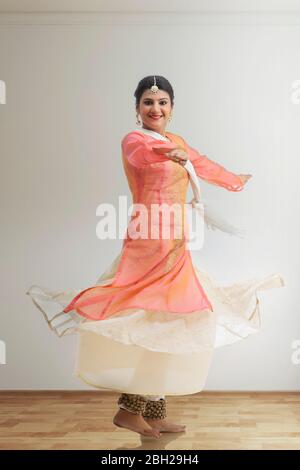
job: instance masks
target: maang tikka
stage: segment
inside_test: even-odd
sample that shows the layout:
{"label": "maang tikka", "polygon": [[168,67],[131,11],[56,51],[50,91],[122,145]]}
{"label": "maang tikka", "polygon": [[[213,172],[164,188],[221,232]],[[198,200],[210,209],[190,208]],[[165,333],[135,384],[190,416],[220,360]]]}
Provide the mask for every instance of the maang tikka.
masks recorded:
{"label": "maang tikka", "polygon": [[158,91],[158,86],[156,84],[156,78],[154,75],[154,85],[150,86],[152,87],[150,88],[153,93],[157,93]]}

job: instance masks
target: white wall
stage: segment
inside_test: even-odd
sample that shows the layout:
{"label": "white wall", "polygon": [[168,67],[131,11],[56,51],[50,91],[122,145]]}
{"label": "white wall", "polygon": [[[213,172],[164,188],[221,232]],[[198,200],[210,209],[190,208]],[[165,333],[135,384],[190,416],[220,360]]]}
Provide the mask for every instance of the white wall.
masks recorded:
{"label": "white wall", "polygon": [[261,333],[217,351],[205,390],[300,390],[300,366],[292,363],[292,342],[300,338],[299,303],[299,173],[300,169],[299,138],[300,104],[292,104],[292,83],[300,79],[300,17],[296,15],[253,15],[103,15],[0,16],[0,79],[6,82],[6,104],[0,106],[1,190],[1,340],[6,341],[7,365],[0,365],[1,389],[90,389],[72,376],[76,343],[76,337],[57,338],[48,328],[42,316],[24,293],[31,284],[40,284],[55,290],[86,287],[93,284],[119,251],[122,240],[100,241],[96,236],[96,207],[102,202],[118,203],[118,195],[129,194],[121,162],[120,142],[123,135],[136,127],[133,93],[139,80],[150,73],[164,75],[171,81],[175,92],[174,116],[169,130],[183,136],[193,147],[237,173],[252,173],[253,177],[241,193],[233,193],[201,182],[204,196],[231,221],[246,228],[248,236],[243,240],[218,232],[206,232],[206,243],[202,252],[193,255],[199,267],[204,267],[218,282],[227,284],[279,272],[287,286],[260,294],[263,322]]}

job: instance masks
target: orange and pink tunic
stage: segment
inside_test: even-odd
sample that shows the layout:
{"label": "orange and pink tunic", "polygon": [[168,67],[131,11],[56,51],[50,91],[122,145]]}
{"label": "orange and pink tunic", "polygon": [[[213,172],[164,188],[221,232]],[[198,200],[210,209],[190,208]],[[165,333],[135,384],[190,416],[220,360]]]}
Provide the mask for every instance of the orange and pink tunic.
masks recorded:
{"label": "orange and pink tunic", "polygon": [[[138,131],[134,131],[127,134],[122,141],[122,161],[132,195],[133,204],[141,204],[146,208],[148,223],[148,237],[133,239],[128,232],[124,240],[120,262],[112,282],[104,286],[93,286],[83,290],[65,307],[64,312],[75,310],[79,315],[92,320],[100,320],[110,317],[118,312],[128,308],[141,308],[167,312],[190,313],[201,310],[213,310],[213,306],[203,289],[194,270],[190,252],[187,246],[187,236],[188,230],[184,207],[189,181],[189,177],[186,169],[163,153],[178,147],[185,149],[196,172],[197,176],[213,184],[223,187],[230,191],[239,191],[243,189],[243,183],[239,177],[195,150],[187,144],[183,138],[169,132],[165,133],[170,141],[156,140],[151,136]],[[171,206],[178,203],[181,208],[182,220],[182,236],[175,238],[174,231],[174,219],[170,221],[170,238],[162,238],[162,222],[160,217],[158,224],[159,238],[150,238],[151,208],[152,204]],[[131,217],[130,225],[134,224],[135,215]]]}

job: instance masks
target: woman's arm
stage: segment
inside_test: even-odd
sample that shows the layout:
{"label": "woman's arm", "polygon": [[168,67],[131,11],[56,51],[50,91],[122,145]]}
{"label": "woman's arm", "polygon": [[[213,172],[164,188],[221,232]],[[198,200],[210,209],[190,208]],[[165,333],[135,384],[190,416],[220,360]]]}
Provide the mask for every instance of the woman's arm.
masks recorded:
{"label": "woman's arm", "polygon": [[152,163],[164,162],[171,159],[162,153],[156,153],[154,149],[161,149],[166,152],[167,152],[177,147],[176,144],[168,141],[158,140],[157,143],[149,142],[144,134],[137,132],[133,131],[126,135],[122,140],[121,146],[124,157],[129,161],[129,163],[138,168],[142,168]]}
{"label": "woman's arm", "polygon": [[212,184],[223,187],[230,191],[241,191],[244,187],[244,183],[242,179],[237,175],[227,170],[219,164],[209,159],[208,159],[206,155],[202,155],[195,149],[191,147],[185,142],[186,148],[189,158],[193,165],[195,169],[197,175],[204,180]]}

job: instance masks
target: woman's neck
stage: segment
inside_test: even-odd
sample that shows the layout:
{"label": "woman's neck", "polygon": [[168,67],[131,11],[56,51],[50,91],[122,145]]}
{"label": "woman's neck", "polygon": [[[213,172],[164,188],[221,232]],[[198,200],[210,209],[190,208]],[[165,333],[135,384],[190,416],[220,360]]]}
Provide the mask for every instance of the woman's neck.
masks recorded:
{"label": "woman's neck", "polygon": [[149,130],[161,135],[166,138],[167,138],[167,134],[166,136],[167,133],[163,131],[161,132],[157,132],[156,130],[149,128],[148,128],[144,126],[141,127],[147,130]]}

